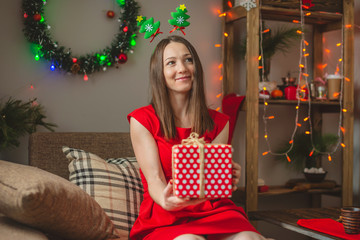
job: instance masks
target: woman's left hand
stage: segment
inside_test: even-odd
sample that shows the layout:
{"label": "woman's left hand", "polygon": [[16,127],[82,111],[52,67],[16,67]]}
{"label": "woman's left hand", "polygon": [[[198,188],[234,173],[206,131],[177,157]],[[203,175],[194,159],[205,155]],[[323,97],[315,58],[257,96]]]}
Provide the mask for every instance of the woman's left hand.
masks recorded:
{"label": "woman's left hand", "polygon": [[236,191],[237,189],[237,184],[239,183],[241,174],[241,166],[237,163],[233,161],[232,162],[232,187],[233,185],[232,191]]}

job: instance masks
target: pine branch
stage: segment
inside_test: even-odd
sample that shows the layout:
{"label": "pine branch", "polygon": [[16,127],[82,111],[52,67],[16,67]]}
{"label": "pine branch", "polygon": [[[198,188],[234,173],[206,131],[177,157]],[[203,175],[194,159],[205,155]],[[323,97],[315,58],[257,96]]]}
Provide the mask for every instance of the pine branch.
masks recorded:
{"label": "pine branch", "polygon": [[[301,35],[296,32],[300,29],[298,28],[293,28],[287,29],[284,27],[282,27],[278,29],[272,34],[272,30],[268,31],[270,32],[263,33],[263,39],[262,43],[263,49],[263,57],[266,58],[271,58],[275,53],[279,51],[283,53],[287,53],[293,40],[300,39]],[[237,51],[241,57],[241,58],[245,58],[246,52],[246,39],[242,40],[238,46],[238,47]]]}
{"label": "pine branch", "polygon": [[[287,159],[285,155],[276,156],[275,159],[282,162],[286,163],[286,166],[300,173],[305,167],[316,167],[312,165],[315,161],[314,160],[322,154],[314,151],[311,157],[309,156],[313,148],[311,141],[311,135],[303,133],[297,133],[294,137],[293,142],[293,146],[292,150],[287,154],[291,160],[290,164]],[[334,146],[338,141],[339,137],[333,134],[326,134],[322,135],[316,132],[314,132],[312,137],[315,148],[319,151],[323,152],[327,152],[331,151]],[[277,150],[274,151],[277,153],[283,153],[287,151],[290,147],[290,143],[286,141],[281,143]]]}
{"label": "pine branch", "polygon": [[18,147],[20,143],[18,139],[23,136],[35,132],[38,126],[44,127],[50,131],[54,131],[56,124],[45,122],[45,118],[46,118],[43,107],[39,104],[35,104],[36,99],[27,102],[23,102],[20,100],[15,100],[10,97],[6,103],[0,103],[0,151],[1,151],[7,148]]}

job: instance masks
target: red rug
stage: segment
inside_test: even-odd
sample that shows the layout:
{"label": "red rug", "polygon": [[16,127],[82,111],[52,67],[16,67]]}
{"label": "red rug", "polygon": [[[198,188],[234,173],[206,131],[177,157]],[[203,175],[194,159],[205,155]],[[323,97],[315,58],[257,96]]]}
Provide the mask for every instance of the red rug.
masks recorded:
{"label": "red rug", "polygon": [[297,223],[298,225],[317,231],[324,233],[344,239],[351,240],[360,240],[360,234],[346,234],[343,226],[341,223],[329,218],[326,218],[322,219],[299,219]]}

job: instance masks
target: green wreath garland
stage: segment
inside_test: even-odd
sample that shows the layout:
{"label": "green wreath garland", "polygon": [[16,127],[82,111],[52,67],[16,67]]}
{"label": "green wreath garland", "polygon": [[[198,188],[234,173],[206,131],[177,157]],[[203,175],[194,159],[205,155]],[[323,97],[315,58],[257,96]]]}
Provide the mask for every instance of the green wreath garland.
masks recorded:
{"label": "green wreath garland", "polygon": [[100,70],[104,70],[108,67],[127,62],[127,53],[132,52],[135,45],[137,36],[136,33],[138,29],[136,20],[140,6],[133,0],[116,0],[120,8],[120,12],[119,23],[120,21],[119,31],[115,34],[115,38],[112,42],[111,45],[96,53],[79,56],[73,56],[70,50],[59,44],[51,38],[50,29],[43,16],[44,10],[47,0],[23,0],[22,5],[24,24],[24,34],[27,40],[32,44],[32,48],[35,55],[35,60],[45,59],[51,63],[50,70],[60,69],[73,74],[80,74],[84,75],[84,80],[87,80],[87,75]]}

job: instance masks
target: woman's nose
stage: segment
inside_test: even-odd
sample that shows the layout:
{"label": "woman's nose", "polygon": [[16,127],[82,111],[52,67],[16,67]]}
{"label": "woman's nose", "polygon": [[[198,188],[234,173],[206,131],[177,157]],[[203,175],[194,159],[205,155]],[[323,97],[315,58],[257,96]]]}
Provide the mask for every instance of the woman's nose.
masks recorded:
{"label": "woman's nose", "polygon": [[178,67],[177,71],[178,69],[178,72],[185,72],[187,70],[186,65],[182,62],[181,62],[177,65]]}

